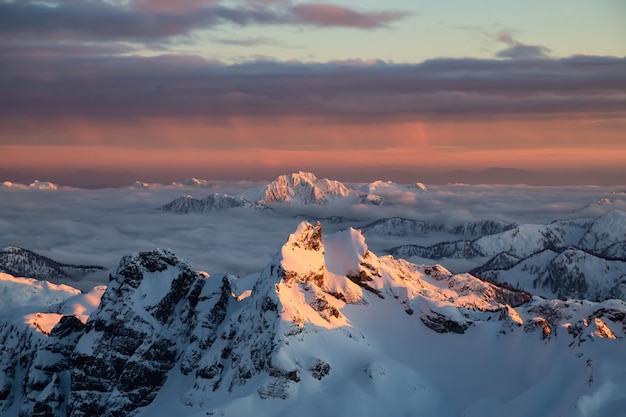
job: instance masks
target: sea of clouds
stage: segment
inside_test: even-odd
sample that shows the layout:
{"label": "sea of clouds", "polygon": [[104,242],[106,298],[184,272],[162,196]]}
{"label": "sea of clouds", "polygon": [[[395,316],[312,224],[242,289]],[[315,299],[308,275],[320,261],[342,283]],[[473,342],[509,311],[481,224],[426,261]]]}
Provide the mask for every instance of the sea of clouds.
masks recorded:
{"label": "sea of clouds", "polygon": [[[457,225],[467,221],[489,219],[518,223],[544,223],[563,218],[596,217],[614,209],[626,211],[626,192],[623,187],[550,187],[471,185],[454,184],[428,187],[428,191],[395,189],[384,196],[391,204],[386,206],[344,205],[340,204],[300,206],[282,205],[280,209],[270,213],[241,208],[212,213],[176,214],[159,210],[161,206],[182,195],[191,195],[200,199],[214,192],[235,194],[260,184],[247,182],[210,182],[203,187],[174,184],[89,190],[65,187],[54,190],[11,184],[0,185],[0,247],[12,245],[23,247],[63,263],[101,265],[109,269],[115,267],[123,255],[158,248],[168,248],[189,262],[193,268],[211,273],[224,272],[242,276],[259,271],[276,253],[302,220],[324,219],[335,215],[350,220],[342,222],[323,221],[326,232],[353,226],[358,228],[378,219],[394,216]],[[437,240],[437,235],[422,238],[368,237],[370,248],[379,254],[398,244],[410,243],[427,244]],[[106,283],[108,271],[87,277],[78,287],[85,289],[97,283]]]}

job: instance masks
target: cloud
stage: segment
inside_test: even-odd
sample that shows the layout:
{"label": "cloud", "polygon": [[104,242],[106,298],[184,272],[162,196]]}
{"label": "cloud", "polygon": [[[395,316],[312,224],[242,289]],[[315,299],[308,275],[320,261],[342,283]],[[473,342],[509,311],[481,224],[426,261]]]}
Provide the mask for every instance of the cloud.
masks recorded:
{"label": "cloud", "polygon": [[154,57],[126,56],[94,57],[32,56],[17,60],[6,59],[0,69],[0,112],[5,131],[10,128],[9,120],[36,118],[40,121],[68,118],[131,121],[153,118],[172,119],[202,118],[207,124],[224,124],[235,118],[266,121],[287,117],[307,119],[314,123],[347,123],[351,124],[430,120],[436,121],[489,120],[500,118],[577,118],[581,115],[607,120],[623,118],[626,111],[626,59],[611,57],[580,57],[527,61],[522,66],[513,60],[449,59],[430,60],[417,64],[372,63],[367,65],[346,65],[342,63],[313,63],[260,61],[229,65],[189,55],[163,55]]}
{"label": "cloud", "polygon": [[[0,247],[18,245],[65,263],[98,264],[111,268],[115,267],[122,256],[139,251],[151,250],[157,247],[169,248],[189,262],[193,268],[213,273],[222,271],[242,275],[260,271],[280,248],[302,219],[293,216],[300,214],[310,217],[324,218],[334,215],[353,219],[357,221],[341,225],[325,224],[325,233],[350,226],[360,227],[375,219],[395,216],[453,224],[476,219],[494,219],[512,222],[548,222],[557,218],[581,216],[571,211],[610,195],[614,188],[588,187],[460,186],[429,186],[429,193],[419,193],[415,200],[389,207],[327,207],[321,206],[281,213],[263,213],[235,210],[219,213],[176,215],[155,210],[160,206],[183,194],[191,194],[199,198],[216,191],[240,190],[257,184],[223,183],[214,189],[155,187],[141,190],[129,188],[86,190],[63,188],[53,192],[0,187]],[[427,240],[368,237],[367,241],[374,252],[382,255],[384,250],[402,243],[426,243]]]}
{"label": "cloud", "polygon": [[65,56],[67,57],[106,56],[128,54],[138,52],[138,48],[124,43],[111,42],[105,43],[71,42],[60,40],[49,39],[45,40],[40,39],[36,40],[19,40],[21,41],[8,40],[0,43],[0,57],[8,58],[13,57],[44,57]]}
{"label": "cloud", "polygon": [[510,46],[500,51],[496,55],[497,58],[503,58],[524,60],[541,59],[549,58],[552,51],[547,47],[539,45],[527,45],[516,40],[513,35],[513,31],[509,29],[505,29],[498,34],[497,40]]}
{"label": "cloud", "polygon": [[55,35],[77,40],[107,40],[144,42],[188,35],[195,30],[207,29],[228,23],[241,26],[262,25],[285,25],[369,29],[385,26],[407,17],[407,13],[394,11],[364,12],[331,4],[304,3],[295,5],[288,3],[261,3],[237,5],[224,5],[217,1],[187,0],[183,2],[151,1],[141,0],[122,5],[100,1],[86,1],[76,0],[51,4],[39,2],[0,2],[0,37],[23,37],[47,35]]}
{"label": "cloud", "polygon": [[407,16],[407,13],[401,12],[361,12],[348,8],[332,4],[314,3],[302,3],[296,5],[291,8],[295,20],[303,23],[321,26],[364,28],[376,28],[386,26]]}
{"label": "cloud", "polygon": [[543,46],[539,45],[528,45],[520,43],[515,43],[515,44],[497,53],[496,57],[500,58],[519,59],[542,59],[550,57],[551,50]]}
{"label": "cloud", "polygon": [[252,37],[248,38],[224,38],[214,39],[213,42],[226,45],[248,47],[254,47],[262,45],[270,45],[284,47],[289,47],[284,44],[273,39],[266,37]]}

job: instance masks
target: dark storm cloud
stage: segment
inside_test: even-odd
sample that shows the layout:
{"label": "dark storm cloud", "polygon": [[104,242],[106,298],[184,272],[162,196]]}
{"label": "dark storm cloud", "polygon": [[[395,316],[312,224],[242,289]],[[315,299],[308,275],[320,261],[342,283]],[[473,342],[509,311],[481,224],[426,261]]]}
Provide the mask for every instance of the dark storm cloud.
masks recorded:
{"label": "dark storm cloud", "polygon": [[626,59],[610,57],[574,57],[562,59],[518,61],[507,60],[449,59],[430,60],[420,64],[377,64],[367,65],[262,62],[228,65],[194,56],[166,55],[155,57],[123,56],[99,57],[27,57],[17,60],[6,60],[0,70],[0,114],[5,118],[68,118],[127,119],[157,117],[180,118],[203,118],[212,124],[229,117],[271,118],[286,116],[319,118],[339,122],[390,122],[400,120],[481,120],[502,117],[554,117],[573,118],[585,113],[607,118],[623,117],[626,110]]}

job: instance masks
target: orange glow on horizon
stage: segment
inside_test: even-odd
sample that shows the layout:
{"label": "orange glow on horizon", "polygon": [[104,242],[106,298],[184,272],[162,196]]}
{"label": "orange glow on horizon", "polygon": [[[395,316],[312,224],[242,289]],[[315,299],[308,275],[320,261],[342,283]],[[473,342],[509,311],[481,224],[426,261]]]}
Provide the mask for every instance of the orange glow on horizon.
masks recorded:
{"label": "orange glow on horizon", "polygon": [[[60,121],[45,128],[18,129],[14,124],[3,136],[5,145],[0,145],[0,162],[4,168],[17,167],[137,168],[146,167],[207,167],[232,168],[237,166],[286,168],[301,167],[401,167],[446,169],[499,167],[557,169],[567,167],[581,169],[621,167],[626,159],[626,148],[623,144],[623,131],[583,119],[576,121],[515,121],[426,123],[422,122],[401,122],[382,124],[327,124],[322,121],[283,118],[274,120],[228,119],[218,126],[199,119],[181,120],[157,119],[123,124],[89,123],[85,121]],[[47,145],[46,137],[53,138],[55,146]]]}
{"label": "orange glow on horizon", "polygon": [[570,168],[621,168],[626,157],[626,151],[578,149],[534,149],[475,151],[460,152],[444,148],[430,150],[422,152],[413,148],[399,148],[380,150],[339,150],[331,152],[318,150],[300,151],[265,149],[228,150],[168,149],[145,150],[96,146],[92,147],[73,146],[65,147],[4,146],[0,150],[6,162],[3,167],[33,167],[112,168],[116,169],[135,168],[213,167],[223,169],[230,168],[235,170],[237,166],[254,167],[292,168],[297,166],[317,168],[341,167],[345,168],[390,167],[432,168],[453,169],[460,168],[479,169],[493,166],[530,169],[535,168],[549,169]]}

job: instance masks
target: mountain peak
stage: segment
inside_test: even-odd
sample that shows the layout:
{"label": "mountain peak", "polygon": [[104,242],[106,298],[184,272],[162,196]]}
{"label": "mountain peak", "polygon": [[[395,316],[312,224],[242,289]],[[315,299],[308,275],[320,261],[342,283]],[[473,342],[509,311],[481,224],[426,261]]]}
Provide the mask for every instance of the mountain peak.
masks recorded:
{"label": "mountain peak", "polygon": [[[315,182],[319,179],[313,173],[305,171],[299,171],[296,173],[292,173],[288,175],[292,178],[298,178],[306,180],[311,182]],[[287,175],[283,175],[281,177],[285,176]]]}
{"label": "mountain peak", "polygon": [[265,186],[249,190],[239,196],[250,201],[256,201],[262,204],[273,203],[312,204],[326,204],[336,198],[350,196],[352,192],[345,185],[338,181],[325,179],[319,179],[313,174],[309,172],[300,171],[296,173],[282,175]]}
{"label": "mountain peak", "polygon": [[300,247],[309,250],[318,251],[322,249],[322,229],[321,224],[319,221],[314,225],[307,222],[301,222],[296,231],[290,235],[287,245],[291,246]]}
{"label": "mountain peak", "polygon": [[194,177],[192,177],[186,179],[182,181],[182,185],[186,186],[201,187],[208,187],[211,185],[209,181],[202,179],[198,179]]}

